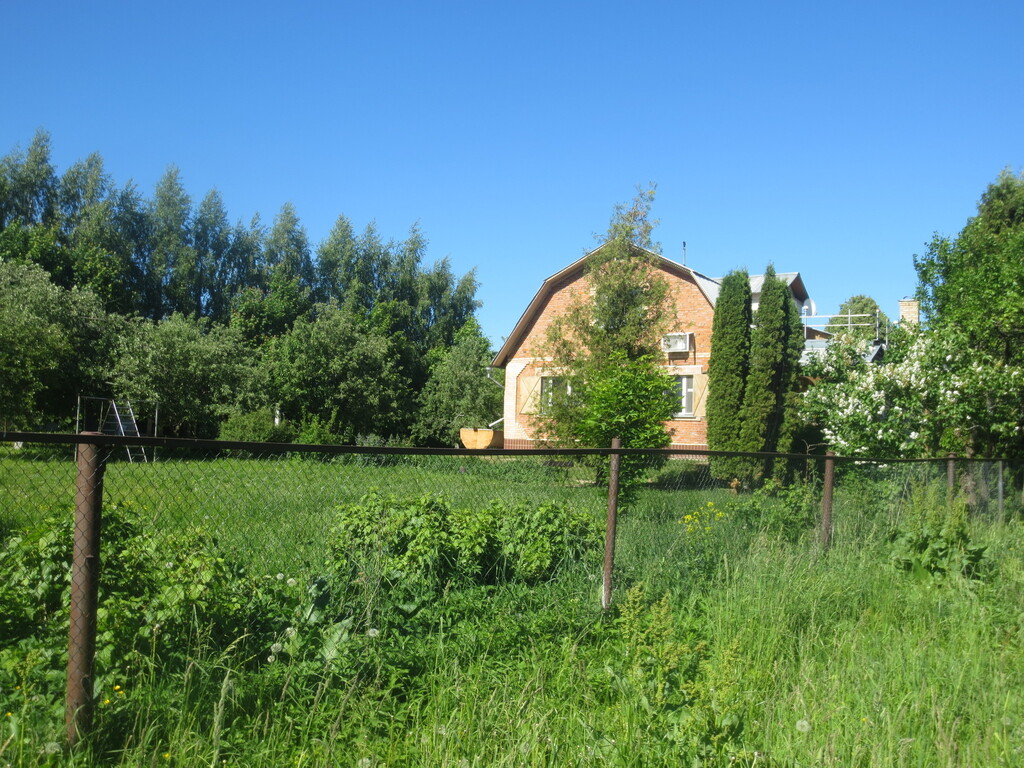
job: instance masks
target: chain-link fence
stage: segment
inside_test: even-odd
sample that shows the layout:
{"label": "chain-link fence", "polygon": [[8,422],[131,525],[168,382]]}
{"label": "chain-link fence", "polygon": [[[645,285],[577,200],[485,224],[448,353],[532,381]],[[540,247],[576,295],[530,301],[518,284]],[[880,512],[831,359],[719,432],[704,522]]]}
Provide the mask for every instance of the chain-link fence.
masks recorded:
{"label": "chain-link fence", "polygon": [[[193,648],[252,646],[251,659],[297,654],[299,628],[316,626],[321,636],[379,633],[384,601],[411,617],[452,582],[491,585],[514,579],[530,585],[558,580],[562,590],[549,599],[609,606],[613,586],[641,580],[655,584],[688,568],[695,578],[712,570],[739,532],[789,537],[809,536],[820,547],[892,529],[923,494],[932,506],[957,503],[966,514],[1002,522],[1020,514],[1024,504],[1024,465],[950,458],[929,461],[880,461],[858,458],[648,451],[473,451],[248,444],[177,440],[4,434],[0,444],[0,584],[0,651],[10,659],[44,645],[39,633],[68,637],[66,714],[69,742],[87,727],[104,668],[173,658],[182,642]],[[53,651],[36,666],[61,664]]]}

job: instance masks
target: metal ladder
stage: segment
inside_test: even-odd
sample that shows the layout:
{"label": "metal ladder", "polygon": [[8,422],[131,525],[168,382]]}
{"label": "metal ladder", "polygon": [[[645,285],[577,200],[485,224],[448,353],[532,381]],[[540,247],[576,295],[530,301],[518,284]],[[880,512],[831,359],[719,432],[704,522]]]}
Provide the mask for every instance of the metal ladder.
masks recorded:
{"label": "metal ladder", "polygon": [[[106,434],[111,434],[135,437],[139,437],[140,433],[130,401],[124,401],[124,415],[119,410],[116,402],[112,399],[103,426],[102,431]],[[144,463],[148,461],[144,448],[140,446],[125,446],[129,462],[135,463],[139,462]]]}

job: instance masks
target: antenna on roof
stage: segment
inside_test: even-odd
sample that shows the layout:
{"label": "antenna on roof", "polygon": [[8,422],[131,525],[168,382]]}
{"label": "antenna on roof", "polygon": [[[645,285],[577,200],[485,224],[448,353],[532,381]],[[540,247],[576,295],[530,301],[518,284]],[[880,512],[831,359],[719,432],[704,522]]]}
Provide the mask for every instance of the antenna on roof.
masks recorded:
{"label": "antenna on roof", "polygon": [[684,267],[686,264],[686,249],[687,245],[685,240],[682,243],[682,263]]}

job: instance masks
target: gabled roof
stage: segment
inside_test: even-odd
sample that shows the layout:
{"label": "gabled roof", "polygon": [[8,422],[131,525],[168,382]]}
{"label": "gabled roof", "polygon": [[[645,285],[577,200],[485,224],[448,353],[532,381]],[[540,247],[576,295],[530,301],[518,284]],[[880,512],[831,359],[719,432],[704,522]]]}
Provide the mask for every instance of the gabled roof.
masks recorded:
{"label": "gabled roof", "polygon": [[[802,281],[802,278],[799,272],[776,273],[776,278],[782,280],[790,289],[795,300],[802,304],[810,297]],[[749,275],[749,281],[752,297],[756,300],[762,291],[764,282],[765,275],[760,274],[756,275]],[[719,285],[724,278],[709,278]]]}
{"label": "gabled roof", "polygon": [[[788,272],[784,273],[777,273],[776,278],[782,280],[790,289],[794,297],[799,303],[803,303],[809,297],[799,272]],[[758,296],[762,291],[765,275],[750,275],[750,285],[751,291],[754,296]],[[722,278],[716,278],[720,282]]]}
{"label": "gabled roof", "polygon": [[[591,256],[605,247],[605,243],[563,269],[544,280],[540,288],[491,362],[492,367],[504,367],[515,350],[526,336],[533,322],[557,287],[571,279],[575,279],[583,273],[587,261]],[[673,274],[692,278],[713,307],[717,298],[719,287],[718,281],[653,252],[638,248],[645,251],[659,268]]]}
{"label": "gabled roof", "polygon": [[[546,279],[491,362],[492,367],[504,367],[513,353],[525,338],[533,322],[557,287],[570,280],[574,280],[583,273],[588,258],[605,247],[605,243]],[[639,250],[643,250],[659,268],[681,277],[689,277],[694,281],[713,308],[718,298],[722,278],[712,278],[654,252],[634,246]],[[776,277],[784,281],[800,304],[807,300],[808,295],[799,272],[777,273]],[[751,291],[754,297],[760,295],[765,275],[750,275]]]}

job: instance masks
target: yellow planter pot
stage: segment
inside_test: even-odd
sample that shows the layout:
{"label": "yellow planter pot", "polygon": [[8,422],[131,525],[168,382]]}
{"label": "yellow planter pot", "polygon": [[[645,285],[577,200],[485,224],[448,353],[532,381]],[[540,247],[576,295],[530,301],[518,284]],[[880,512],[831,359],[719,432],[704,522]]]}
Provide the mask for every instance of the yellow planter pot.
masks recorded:
{"label": "yellow planter pot", "polygon": [[460,440],[465,448],[473,450],[494,449],[503,447],[503,431],[481,428],[462,428],[460,431]]}

